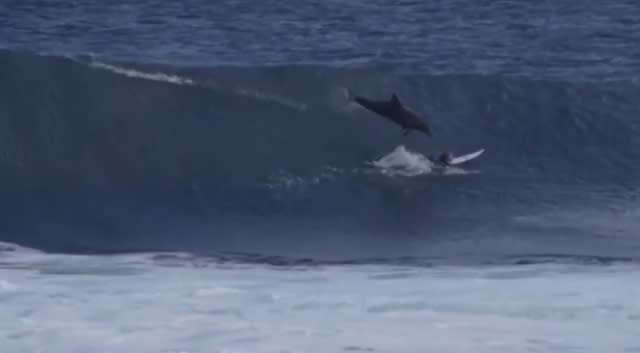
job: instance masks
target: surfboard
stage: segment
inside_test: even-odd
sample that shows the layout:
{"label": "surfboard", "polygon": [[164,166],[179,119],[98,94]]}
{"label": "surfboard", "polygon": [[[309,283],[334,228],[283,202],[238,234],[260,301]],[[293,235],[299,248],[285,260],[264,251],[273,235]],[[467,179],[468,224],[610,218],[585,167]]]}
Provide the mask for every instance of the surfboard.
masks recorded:
{"label": "surfboard", "polygon": [[484,149],[480,149],[471,153],[455,157],[451,160],[450,165],[458,165],[464,163],[465,163],[478,157],[484,153]]}

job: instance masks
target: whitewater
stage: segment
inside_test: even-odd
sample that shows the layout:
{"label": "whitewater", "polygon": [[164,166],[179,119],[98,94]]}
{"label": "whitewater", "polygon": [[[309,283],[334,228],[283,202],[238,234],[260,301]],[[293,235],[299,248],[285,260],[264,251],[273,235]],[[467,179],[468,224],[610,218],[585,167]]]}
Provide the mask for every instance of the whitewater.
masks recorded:
{"label": "whitewater", "polygon": [[400,266],[269,266],[209,260],[181,254],[135,254],[111,256],[66,256],[48,255],[26,249],[15,249],[13,253],[0,256],[0,298],[3,310],[0,314],[0,345],[8,352],[226,352],[413,352],[437,351],[458,352],[567,352],[633,352],[639,350],[640,291],[638,267],[621,264],[609,266],[571,266],[541,265],[534,267],[511,266],[472,268],[447,267],[423,268]]}
{"label": "whitewater", "polygon": [[[632,0],[609,3],[557,1],[439,2],[386,1],[258,2],[245,0],[158,2],[40,1],[1,1],[0,7],[0,353],[465,352],[640,352],[640,66],[637,48],[640,32],[640,8]],[[393,94],[430,124],[433,137],[413,133],[403,137],[401,128],[347,100],[346,90],[374,99],[388,99]],[[449,169],[433,164],[430,158],[446,151],[460,155],[481,149],[485,152],[472,162]]]}

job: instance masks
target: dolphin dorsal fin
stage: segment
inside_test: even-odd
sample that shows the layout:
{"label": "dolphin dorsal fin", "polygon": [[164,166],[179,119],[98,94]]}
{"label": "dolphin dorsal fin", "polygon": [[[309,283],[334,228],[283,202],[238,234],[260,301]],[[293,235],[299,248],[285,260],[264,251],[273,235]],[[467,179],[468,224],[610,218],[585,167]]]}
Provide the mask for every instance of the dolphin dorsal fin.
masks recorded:
{"label": "dolphin dorsal fin", "polygon": [[395,104],[396,105],[401,105],[400,101],[396,94],[394,93],[392,93],[391,100],[391,102]]}

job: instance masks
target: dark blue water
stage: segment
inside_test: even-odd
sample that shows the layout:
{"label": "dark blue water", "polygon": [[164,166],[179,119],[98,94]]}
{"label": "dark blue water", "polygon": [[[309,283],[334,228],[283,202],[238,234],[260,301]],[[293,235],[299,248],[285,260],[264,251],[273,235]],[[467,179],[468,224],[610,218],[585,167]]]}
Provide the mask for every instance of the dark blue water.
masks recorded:
{"label": "dark blue water", "polygon": [[[229,252],[313,259],[421,259],[460,262],[522,262],[567,259],[634,260],[640,255],[639,220],[640,152],[640,85],[637,81],[640,64],[640,6],[634,2],[531,2],[527,1],[337,2],[222,1],[211,3],[192,0],[172,3],[130,2],[4,1],[0,8],[0,241],[64,252],[114,252],[148,250],[175,250],[206,254]],[[486,153],[469,167],[478,173],[459,175],[422,174],[411,176],[389,175],[370,163],[392,155],[411,167],[411,158],[447,150],[462,153],[485,147]],[[432,126],[433,139],[416,133],[403,137],[399,128],[381,118],[349,105],[343,94],[345,87],[380,100],[395,92],[405,104],[420,112]]]}

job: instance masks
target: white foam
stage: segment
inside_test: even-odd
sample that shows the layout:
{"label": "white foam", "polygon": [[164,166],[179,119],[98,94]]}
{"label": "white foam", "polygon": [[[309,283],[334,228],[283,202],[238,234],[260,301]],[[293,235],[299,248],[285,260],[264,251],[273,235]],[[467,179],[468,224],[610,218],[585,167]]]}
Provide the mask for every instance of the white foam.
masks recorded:
{"label": "white foam", "polygon": [[435,172],[442,175],[462,175],[479,173],[474,170],[466,170],[458,166],[450,166],[444,167],[437,165],[430,161],[428,157],[420,153],[408,150],[402,145],[395,148],[392,152],[375,161],[369,163],[377,168],[382,174],[393,176],[402,176],[411,177],[434,173]]}
{"label": "white foam", "polygon": [[380,169],[382,173],[391,175],[412,176],[420,175],[430,173],[434,164],[423,155],[419,153],[409,151],[402,145],[397,147],[390,153],[377,160],[372,162],[374,166]]}
{"label": "white foam", "polygon": [[11,243],[5,242],[0,242],[0,255],[5,255],[17,253],[21,254],[32,253],[41,253],[41,252],[35,249],[26,247]]}
{"label": "white foam", "polygon": [[2,296],[3,292],[7,292],[12,291],[17,289],[17,286],[14,284],[10,282],[2,280],[0,280],[0,299]]}
{"label": "white foam", "polygon": [[169,83],[183,85],[195,85],[194,81],[188,78],[168,74],[159,72],[150,73],[132,69],[117,66],[97,61],[93,61],[88,63],[90,67],[108,70],[109,71],[129,77],[139,78],[144,79]]}
{"label": "white foam", "polygon": [[[87,64],[94,68],[107,70],[111,72],[129,77],[144,79],[182,85],[196,85],[195,81],[189,78],[158,72],[151,73],[109,64],[91,59]],[[295,109],[300,111],[304,111],[308,109],[308,105],[304,103],[298,102],[288,98],[273,94],[270,94],[247,88],[235,88],[234,91],[237,94],[247,96],[257,100],[268,101]]]}
{"label": "white foam", "polygon": [[344,172],[338,168],[327,166],[321,170],[318,174],[314,174],[306,177],[295,175],[284,170],[280,170],[269,176],[266,186],[272,189],[277,189],[295,191],[305,191],[309,187],[315,186],[327,182],[334,181],[338,175]]}
{"label": "white foam", "polygon": [[[103,260],[101,275],[64,273],[48,274],[32,269],[0,269],[5,296],[0,291],[0,347],[6,352],[134,352],[138,353],[179,352],[329,352],[352,351],[401,352],[622,352],[640,349],[640,296],[639,267],[629,266],[590,267],[551,265],[473,269],[466,268],[405,269],[376,266],[360,267],[329,267],[300,271],[289,271],[257,266],[245,266],[236,269],[231,266],[165,267],[144,261],[130,262],[128,274],[108,271],[114,262],[113,257],[93,257],[91,261],[96,269]],[[78,266],[79,257],[57,258],[57,266]]]}

